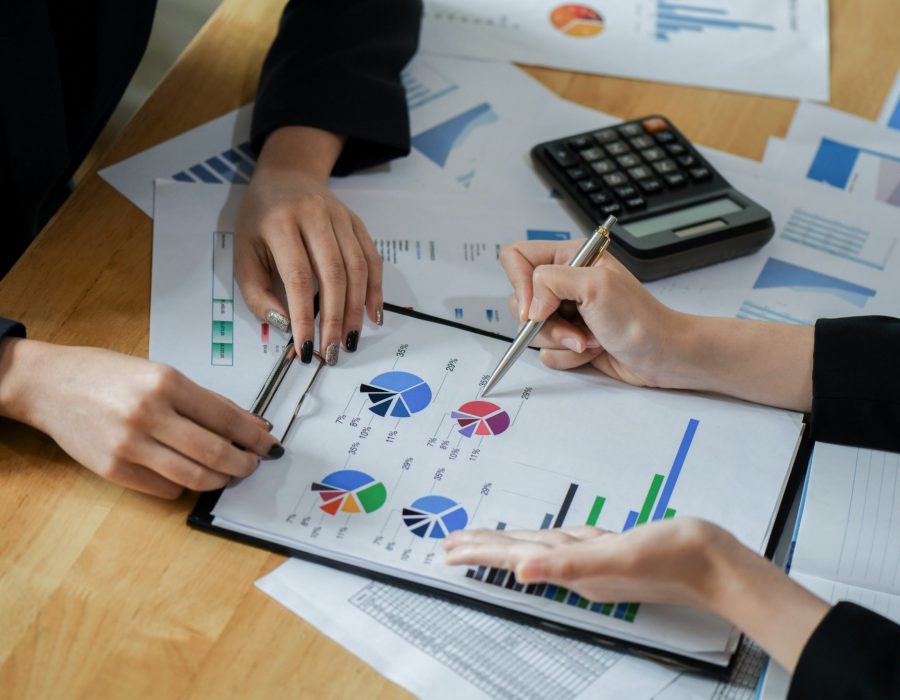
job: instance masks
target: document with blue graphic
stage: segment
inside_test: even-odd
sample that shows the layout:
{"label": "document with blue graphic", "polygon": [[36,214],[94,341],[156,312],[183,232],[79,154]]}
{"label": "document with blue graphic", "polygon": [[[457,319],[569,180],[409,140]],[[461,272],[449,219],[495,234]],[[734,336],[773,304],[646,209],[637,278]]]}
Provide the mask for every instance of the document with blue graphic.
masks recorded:
{"label": "document with blue graphic", "polygon": [[829,96],[829,33],[827,0],[760,2],[756,0],[587,0],[575,3],[549,0],[426,0],[421,43],[425,52],[509,61],[608,75],[785,97],[827,100]]}

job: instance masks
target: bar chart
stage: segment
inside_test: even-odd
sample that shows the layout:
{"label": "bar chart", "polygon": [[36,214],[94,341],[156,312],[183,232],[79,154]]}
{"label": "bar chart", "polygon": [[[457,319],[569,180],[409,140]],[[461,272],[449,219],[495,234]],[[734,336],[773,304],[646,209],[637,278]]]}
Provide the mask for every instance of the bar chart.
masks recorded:
{"label": "bar chart", "polygon": [[234,287],[233,264],[233,232],[214,232],[213,243],[212,302],[211,359],[211,364],[218,366],[232,366],[234,362]]}
{"label": "bar chart", "polygon": [[[640,607],[638,603],[591,601],[564,587],[546,583],[525,585],[517,581],[513,571],[481,566],[467,570],[466,576],[478,581],[580,608],[628,622],[634,622]],[[654,474],[640,509],[629,511],[622,532],[644,523],[672,518],[677,510],[669,505],[698,428],[699,420],[690,418],[668,473],[664,475],[659,473]],[[563,527],[580,486],[572,482],[567,489],[557,512],[544,515],[539,527],[543,529]],[[607,499],[599,495],[594,497],[585,524],[593,527],[597,525]],[[498,522],[496,530],[505,530],[508,523]]]}
{"label": "bar chart", "polygon": [[749,30],[772,32],[776,29],[774,25],[747,20],[739,20],[731,17],[727,8],[710,5],[701,5],[695,2],[683,3],[660,0],[657,4],[656,27],[656,39],[667,43],[675,34],[684,33],[694,34],[710,30],[734,31]]}

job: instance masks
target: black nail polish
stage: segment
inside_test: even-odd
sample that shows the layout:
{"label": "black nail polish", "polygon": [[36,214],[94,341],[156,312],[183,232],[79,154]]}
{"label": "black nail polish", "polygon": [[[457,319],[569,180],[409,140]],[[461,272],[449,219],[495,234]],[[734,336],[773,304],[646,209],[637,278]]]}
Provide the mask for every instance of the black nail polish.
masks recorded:
{"label": "black nail polish", "polygon": [[277,443],[272,446],[266,456],[271,459],[277,459],[283,456],[285,452],[284,447],[280,444]]}
{"label": "black nail polish", "polygon": [[360,334],[358,330],[354,330],[349,332],[346,341],[346,350],[349,352],[355,352],[358,346],[359,338]]}
{"label": "black nail polish", "polygon": [[301,362],[308,364],[311,362],[313,354],[313,340],[307,340],[303,342],[301,347],[300,358]]}

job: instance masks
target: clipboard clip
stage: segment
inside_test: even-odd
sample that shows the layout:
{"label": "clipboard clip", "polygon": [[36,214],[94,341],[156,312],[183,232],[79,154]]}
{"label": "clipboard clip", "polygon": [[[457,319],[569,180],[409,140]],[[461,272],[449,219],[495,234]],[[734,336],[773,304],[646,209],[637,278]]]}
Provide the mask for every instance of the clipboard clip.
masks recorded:
{"label": "clipboard clip", "polygon": [[[287,349],[275,364],[260,389],[249,411],[255,415],[262,417],[270,405],[289,370],[291,363],[296,357],[296,351],[291,337]],[[319,376],[322,369],[326,364],[325,358],[319,352],[313,352],[314,358],[318,363],[313,375],[297,403],[286,428],[279,442],[283,444],[291,428],[298,417],[303,403]]]}

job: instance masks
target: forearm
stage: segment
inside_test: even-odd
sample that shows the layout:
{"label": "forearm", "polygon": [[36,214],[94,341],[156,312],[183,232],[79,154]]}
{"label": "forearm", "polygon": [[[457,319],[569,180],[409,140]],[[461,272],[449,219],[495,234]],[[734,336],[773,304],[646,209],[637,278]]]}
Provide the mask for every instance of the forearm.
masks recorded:
{"label": "forearm", "polygon": [[812,402],[812,378],[814,331],[813,327],[733,319],[683,315],[678,327],[678,337],[673,344],[667,387],[713,392],[764,404],[809,412]]}
{"label": "forearm", "polygon": [[35,426],[34,396],[40,389],[40,380],[47,373],[46,361],[50,359],[46,352],[48,344],[22,338],[9,337],[0,341],[0,415]]}
{"label": "forearm", "polygon": [[289,126],[276,129],[265,140],[258,163],[258,169],[273,169],[288,173],[292,172],[301,173],[321,181],[327,181],[339,157],[346,139],[342,136],[323,130],[311,127]]}
{"label": "forearm", "polygon": [[744,632],[765,650],[771,657],[788,671],[793,672],[807,642],[831,607],[826,602],[811,594],[766,560],[733,540],[727,546],[720,547],[714,558],[713,584],[709,597],[711,611],[726,619]]}

